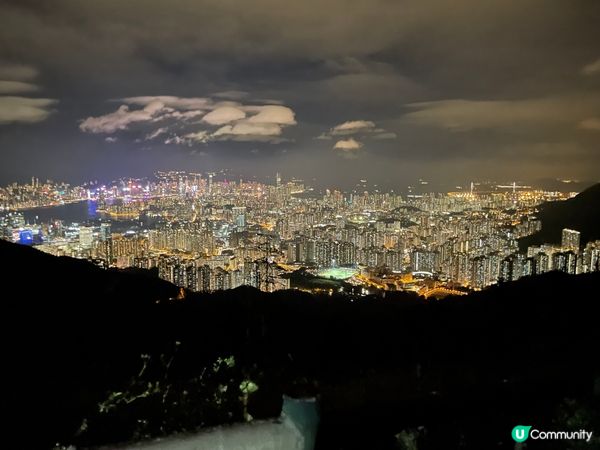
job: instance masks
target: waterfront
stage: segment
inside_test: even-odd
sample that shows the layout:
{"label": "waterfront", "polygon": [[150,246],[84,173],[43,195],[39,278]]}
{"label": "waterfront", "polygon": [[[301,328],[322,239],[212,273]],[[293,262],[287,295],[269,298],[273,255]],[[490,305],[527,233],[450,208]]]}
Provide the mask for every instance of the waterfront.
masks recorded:
{"label": "waterfront", "polygon": [[23,215],[26,222],[30,224],[44,224],[53,222],[57,220],[63,221],[66,224],[78,223],[79,224],[93,224],[97,225],[101,222],[110,222],[114,232],[125,232],[128,230],[149,225],[147,221],[129,220],[116,220],[97,210],[97,202],[93,200],[85,200],[83,201],[70,203],[62,205],[24,209],[20,211]]}
{"label": "waterfront", "polygon": [[33,224],[36,223],[38,224],[52,222],[56,220],[60,220],[69,223],[83,223],[89,221],[94,221],[99,218],[96,209],[97,202],[90,200],[70,203],[56,206],[40,207],[20,210],[23,215],[27,223]]}

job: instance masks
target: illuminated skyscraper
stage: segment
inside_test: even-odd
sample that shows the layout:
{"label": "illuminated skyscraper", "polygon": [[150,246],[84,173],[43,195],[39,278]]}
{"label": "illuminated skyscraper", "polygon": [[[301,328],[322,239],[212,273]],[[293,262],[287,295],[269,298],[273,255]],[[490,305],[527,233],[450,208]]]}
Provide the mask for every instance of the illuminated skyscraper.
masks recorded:
{"label": "illuminated skyscraper", "polygon": [[79,236],[79,242],[81,247],[84,248],[91,248],[93,243],[93,227],[83,227],[83,225],[80,229]]}
{"label": "illuminated skyscraper", "polygon": [[535,266],[536,270],[535,274],[541,274],[549,271],[550,269],[550,262],[551,262],[550,258],[546,253],[542,252],[539,252],[535,257],[536,262]]}
{"label": "illuminated skyscraper", "polygon": [[472,260],[471,275],[471,283],[474,288],[480,289],[485,287],[487,263],[485,256],[478,256]]}
{"label": "illuminated skyscraper", "polygon": [[242,231],[245,229],[246,225],[246,207],[234,207],[232,208],[233,216],[238,231]]}
{"label": "illuminated skyscraper", "polygon": [[595,272],[599,272],[600,270],[600,247],[591,250],[590,266],[590,271]]}
{"label": "illuminated skyscraper", "polygon": [[600,271],[600,241],[594,241],[588,243],[585,248],[582,254],[582,263],[581,272],[585,273],[590,272]]}
{"label": "illuminated skyscraper", "polygon": [[420,249],[415,249],[411,254],[410,258],[413,271],[418,272],[424,271],[432,273],[436,271],[437,252]]}
{"label": "illuminated skyscraper", "polygon": [[103,242],[111,238],[111,227],[110,223],[102,223],[100,226],[99,240]]}
{"label": "illuminated skyscraper", "polygon": [[565,250],[570,250],[574,252],[578,252],[580,244],[580,232],[566,228],[562,230],[562,238],[561,247]]}
{"label": "illuminated skyscraper", "polygon": [[577,254],[572,251],[568,251],[564,252],[555,253],[552,257],[552,262],[553,270],[556,270],[571,274],[575,274],[577,265]]}

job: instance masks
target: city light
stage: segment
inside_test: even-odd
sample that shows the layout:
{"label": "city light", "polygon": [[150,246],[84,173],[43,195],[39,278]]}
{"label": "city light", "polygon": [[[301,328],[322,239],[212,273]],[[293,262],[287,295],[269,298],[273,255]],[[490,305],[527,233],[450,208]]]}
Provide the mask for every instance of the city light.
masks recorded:
{"label": "city light", "polygon": [[[206,174],[179,172],[157,172],[153,179],[140,180],[122,179],[109,185],[75,186],[50,182],[40,183],[36,178],[28,185],[13,184],[0,190],[0,203],[4,209],[0,222],[3,238],[54,254],[89,259],[101,267],[157,269],[160,277],[191,291],[215,291],[249,285],[267,291],[294,288],[306,289],[301,278],[307,276],[344,283],[353,292],[353,286],[379,290],[409,290],[427,297],[442,296],[513,280],[554,270],[575,274],[598,270],[600,242],[581,243],[579,231],[564,229],[561,243],[519,248],[519,240],[538,232],[543,225],[537,217],[538,206],[546,201],[567,200],[576,194],[546,191],[516,184],[472,184],[470,190],[418,195],[401,195],[395,192],[326,190],[320,195],[314,195],[314,188],[297,181],[285,181],[277,173],[274,185],[256,182],[231,182],[219,179],[215,173]],[[81,203],[80,217],[52,221],[31,217],[36,207],[60,214],[58,208],[76,208]]]}

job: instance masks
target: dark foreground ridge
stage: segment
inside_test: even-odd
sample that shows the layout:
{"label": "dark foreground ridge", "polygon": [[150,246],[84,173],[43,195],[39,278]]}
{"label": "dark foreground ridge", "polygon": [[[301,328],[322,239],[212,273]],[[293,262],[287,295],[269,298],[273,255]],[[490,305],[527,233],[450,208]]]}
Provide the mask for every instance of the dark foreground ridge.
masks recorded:
{"label": "dark foreground ridge", "polygon": [[[6,448],[52,448],[56,443],[85,447],[114,444],[244,420],[250,414],[256,419],[279,416],[282,394],[318,397],[322,413],[316,449],[408,449],[407,442],[415,438],[419,449],[514,449],[509,431],[517,424],[534,425],[540,429],[591,430],[600,433],[598,398],[600,363],[598,347],[600,340],[598,291],[600,273],[572,276],[556,272],[508,283],[467,296],[429,302],[408,293],[363,298],[316,296],[294,290],[266,294],[248,287],[210,294],[190,294],[178,300],[179,289],[144,272],[103,271],[83,261],[49,256],[32,249],[0,241],[0,256],[3,262],[3,367],[8,376],[3,395]],[[564,442],[531,442],[527,448],[566,448]]]}
{"label": "dark foreground ridge", "polygon": [[525,249],[529,246],[547,243],[560,244],[562,229],[567,228],[576,230],[581,233],[581,242],[584,244],[590,241],[600,239],[600,184],[595,184],[567,201],[549,202],[541,205],[537,217],[541,220],[543,225],[542,230],[530,236],[525,237],[520,240],[520,248]]}

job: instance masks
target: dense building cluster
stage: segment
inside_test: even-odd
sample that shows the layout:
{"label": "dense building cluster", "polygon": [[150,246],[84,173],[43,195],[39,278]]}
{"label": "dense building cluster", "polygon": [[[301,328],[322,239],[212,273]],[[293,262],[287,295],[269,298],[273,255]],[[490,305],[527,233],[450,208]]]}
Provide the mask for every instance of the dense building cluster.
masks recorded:
{"label": "dense building cluster", "polygon": [[59,183],[49,180],[42,182],[37,178],[33,177],[30,184],[24,184],[14,183],[5,187],[0,187],[0,212],[5,211],[18,210],[28,208],[54,206],[72,202],[80,201],[88,198],[89,191],[86,186],[72,186],[66,183]]}
{"label": "dense building cluster", "polygon": [[[121,180],[109,186],[92,186],[69,189],[70,200],[75,193],[88,199],[98,215],[91,220],[73,223],[57,220],[47,223],[27,223],[16,206],[1,215],[0,227],[3,238],[31,245],[50,253],[91,259],[103,267],[121,267],[156,268],[160,277],[186,288],[198,291],[209,291],[249,285],[265,290],[290,288],[289,273],[303,267],[316,274],[331,268],[355,268],[351,283],[360,284],[373,279],[399,279],[407,274],[449,285],[479,289],[502,280],[512,280],[553,270],[580,273],[600,270],[600,242],[581,243],[577,230],[564,229],[561,244],[530,247],[526,252],[519,251],[518,239],[536,233],[543,225],[536,217],[536,207],[544,201],[566,199],[573,195],[488,185],[444,194],[406,195],[366,190],[349,192],[330,190],[319,193],[294,180],[283,183],[278,173],[274,185],[245,181],[215,181],[215,174],[157,173],[157,180]],[[34,182],[27,188],[2,189],[4,205],[23,205],[22,200],[6,200],[6,192],[45,190]],[[44,206],[54,204],[55,197]]]}

